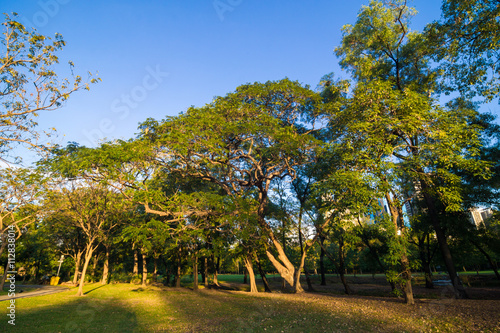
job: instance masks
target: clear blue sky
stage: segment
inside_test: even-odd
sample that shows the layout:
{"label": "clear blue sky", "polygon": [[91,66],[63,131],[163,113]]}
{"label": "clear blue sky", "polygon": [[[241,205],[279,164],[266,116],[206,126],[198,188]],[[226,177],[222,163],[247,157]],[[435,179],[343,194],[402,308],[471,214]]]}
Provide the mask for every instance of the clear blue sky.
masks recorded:
{"label": "clear blue sky", "polygon": [[[62,34],[68,45],[59,54],[63,66],[71,59],[75,64],[77,73],[98,72],[102,82],[72,96],[63,108],[55,112],[41,114],[39,118],[40,129],[56,127],[60,136],[55,141],[64,145],[70,140],[89,146],[95,145],[99,139],[132,138],[137,131],[137,124],[149,117],[161,119],[168,115],[175,115],[192,105],[200,106],[211,101],[214,96],[224,95],[243,83],[281,79],[287,77],[315,87],[323,75],[332,72],[341,74],[333,50],[340,42],[342,25],[355,22],[359,9],[369,1],[350,0],[271,1],[257,0],[163,0],[143,1],[121,0],[104,1],[88,0],[20,0],[12,1],[0,0],[2,12],[17,12],[25,25],[35,27],[42,34],[52,36],[57,32]],[[413,20],[413,30],[420,30],[427,23],[440,17],[440,2],[435,0],[415,0],[412,5],[420,12]]]}

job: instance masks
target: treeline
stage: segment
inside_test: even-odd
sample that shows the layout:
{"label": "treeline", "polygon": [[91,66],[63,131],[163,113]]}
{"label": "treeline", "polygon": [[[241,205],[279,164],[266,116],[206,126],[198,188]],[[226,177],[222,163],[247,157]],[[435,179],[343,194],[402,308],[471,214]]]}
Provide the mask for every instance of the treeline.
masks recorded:
{"label": "treeline", "polygon": [[4,225],[18,225],[20,260],[34,278],[53,270],[60,253],[72,259],[65,262],[63,272],[70,272],[81,293],[87,274],[104,282],[135,279],[141,268],[143,284],[161,275],[164,283],[180,287],[181,276],[192,272],[197,290],[199,272],[205,284],[217,284],[217,274],[223,266],[245,265],[252,292],[256,292],[255,274],[260,275],[268,292],[266,273],[277,272],[292,292],[303,292],[300,276],[305,272],[308,289],[313,289],[309,274],[316,271],[324,278],[327,262],[340,276],[348,295],[351,291],[344,275],[346,271],[383,272],[396,293],[401,293],[408,304],[413,304],[412,272],[424,271],[427,287],[432,287],[432,266],[439,265],[448,272],[457,298],[467,298],[456,268],[484,262],[498,274],[499,238],[498,213],[478,227],[470,221],[468,210],[475,206],[498,207],[500,130],[492,115],[478,112],[479,104],[498,99],[499,4],[494,1],[447,0],[443,4],[442,20],[428,24],[422,33],[411,31],[409,24],[414,12],[404,1],[373,2],[362,8],[354,25],[344,25],[342,43],[335,50],[347,78],[325,75],[315,90],[288,79],[263,83],[246,84],[204,106],[190,108],[177,116],[143,121],[135,139],[102,143],[98,148],[88,148],[74,143],[52,149],[49,157],[39,162],[38,170],[4,169],[3,188],[12,186],[18,194],[4,210]]}

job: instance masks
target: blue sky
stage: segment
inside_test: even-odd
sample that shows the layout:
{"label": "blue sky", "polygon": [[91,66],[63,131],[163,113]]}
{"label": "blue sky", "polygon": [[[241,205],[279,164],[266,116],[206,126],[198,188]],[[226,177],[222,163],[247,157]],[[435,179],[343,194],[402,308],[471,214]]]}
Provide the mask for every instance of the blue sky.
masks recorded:
{"label": "blue sky", "polygon": [[[17,12],[25,25],[34,27],[42,34],[52,36],[57,32],[62,34],[68,45],[59,54],[62,65],[60,71],[65,75],[67,60],[73,60],[77,73],[98,72],[102,82],[72,96],[63,108],[54,112],[41,114],[39,118],[40,129],[56,127],[59,134],[55,141],[64,145],[70,140],[92,147],[102,139],[129,139],[137,132],[137,125],[149,117],[161,119],[168,115],[175,115],[192,105],[201,106],[211,101],[214,96],[223,95],[248,82],[276,80],[286,77],[315,87],[323,75],[332,72],[341,74],[333,49],[340,44],[342,25],[355,22],[358,10],[369,1],[312,0],[308,1],[218,0],[158,0],[148,1],[114,0],[110,1],[48,0],[31,1],[25,0],[8,1],[0,0],[2,12]],[[412,5],[420,12],[413,20],[413,30],[420,30],[427,23],[440,17],[440,2],[433,0],[415,0]]]}

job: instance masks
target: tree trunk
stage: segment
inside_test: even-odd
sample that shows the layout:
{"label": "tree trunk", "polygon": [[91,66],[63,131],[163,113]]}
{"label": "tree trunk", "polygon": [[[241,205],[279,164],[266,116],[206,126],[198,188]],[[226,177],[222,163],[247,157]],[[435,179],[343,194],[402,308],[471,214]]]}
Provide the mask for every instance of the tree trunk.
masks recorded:
{"label": "tree trunk", "polygon": [[429,289],[433,289],[434,287],[434,285],[432,279],[432,274],[429,265],[423,264],[423,267],[425,279],[425,288]]}
{"label": "tree trunk", "polygon": [[304,263],[304,271],[306,279],[306,280],[308,287],[308,291],[310,292],[314,292],[315,290],[312,285],[312,283],[309,272],[307,268]]}
{"label": "tree trunk", "polygon": [[342,258],[340,264],[340,266],[337,266],[337,265],[334,258],[324,247],[324,243],[320,242],[320,245],[322,249],[323,249],[325,254],[330,260],[333,264],[334,265],[338,275],[340,275],[341,282],[343,283],[344,289],[346,294],[351,294],[352,292],[345,278],[344,272],[345,273],[343,257],[343,251],[341,251],[341,247],[339,243],[339,261],[341,257]]}
{"label": "tree trunk", "polygon": [[253,271],[252,262],[250,256],[245,256],[244,258],[244,262],[247,272],[248,270],[250,281],[250,293],[254,293],[258,292],[257,286],[256,285],[255,276]]}
{"label": "tree trunk", "polygon": [[220,259],[218,256],[216,260],[213,260],[214,267],[213,280],[214,285],[219,286],[218,279],[218,272],[220,264]]}
{"label": "tree trunk", "polygon": [[81,257],[83,253],[83,251],[79,249],[76,255],[75,266],[75,271],[73,281],[73,285],[76,285],[78,281],[79,269],[81,262]]}
{"label": "tree trunk", "polygon": [[208,260],[206,256],[204,259],[204,284],[205,288],[208,288]]}
{"label": "tree trunk", "polygon": [[428,192],[429,187],[425,180],[420,180],[423,195],[427,206],[430,219],[436,233],[436,235],[443,259],[447,268],[449,275],[450,279],[452,282],[454,290],[454,294],[457,299],[464,299],[469,298],[464,288],[456,270],[454,264],[450,249],[448,245],[446,236],[441,226],[438,218],[437,209],[435,208],[433,199]]}
{"label": "tree trunk", "polygon": [[145,287],[147,282],[147,272],[148,274],[147,265],[147,261],[146,252],[144,248],[142,250],[141,248],[142,260],[142,286]]}
{"label": "tree trunk", "polygon": [[300,261],[299,266],[295,271],[295,273],[293,289],[295,293],[300,293],[304,291],[300,283],[300,278],[301,272],[303,269],[305,261],[306,253],[301,246],[301,252],[302,252]]}
{"label": "tree trunk", "polygon": [[96,255],[96,256],[92,258],[92,270],[91,272],[92,282],[95,282],[95,278],[97,265],[99,259],[99,255]]}
{"label": "tree trunk", "polygon": [[409,267],[409,262],[407,257],[405,253],[401,259],[403,274],[404,282],[403,289],[405,297],[405,303],[411,305],[415,304],[414,303],[414,299],[412,290],[411,279],[411,271]]}
{"label": "tree trunk", "polygon": [[266,250],[266,254],[273,265],[282,278],[291,286],[294,286],[294,277],[295,269],[284,253],[280,245],[276,241],[275,247],[278,251],[279,254],[278,257],[284,264],[283,266],[274,256],[269,250]]}
{"label": "tree trunk", "polygon": [[87,245],[87,247],[85,253],[85,260],[80,279],[79,286],[76,296],[83,296],[83,287],[85,279],[86,272],[93,254],[93,250],[92,245]]}
{"label": "tree trunk", "polygon": [[344,245],[343,236],[341,236],[339,240],[339,248],[338,252],[339,260],[339,270],[340,278],[344,286],[345,294],[349,295],[353,294],[345,278],[345,265],[343,249]]}
{"label": "tree trunk", "polygon": [[320,285],[325,286],[326,284],[326,279],[324,261],[324,254],[325,256],[324,250],[322,245],[324,241],[324,237],[320,236],[319,238],[320,244],[321,242],[320,253],[320,267],[321,281]]}
{"label": "tree trunk", "polygon": [[496,264],[492,259],[490,255],[476,242],[472,240],[471,239],[471,243],[486,257],[496,276],[496,278],[500,280],[500,275]]}
{"label": "tree trunk", "polygon": [[[247,269],[245,269],[244,274],[243,280],[243,284],[248,284],[248,273]],[[245,266],[246,268],[246,264],[245,262]]]}
{"label": "tree trunk", "polygon": [[299,245],[300,249],[301,257],[298,269],[295,271],[294,288],[294,292],[297,293],[303,292],[303,288],[301,287],[300,280],[300,274],[304,267],[305,263],[305,258],[307,253],[308,252],[304,250],[303,244],[301,226],[302,222],[303,206],[301,202],[300,211],[299,209],[298,227]]}
{"label": "tree trunk", "polygon": [[102,284],[107,284],[109,279],[109,263],[110,251],[110,247],[108,246],[106,246],[105,258],[104,263],[103,269]]}
{"label": "tree trunk", "polygon": [[424,272],[425,282],[425,287],[428,289],[433,289],[434,287],[432,279],[432,275],[430,267],[430,263],[427,259],[427,255],[424,242],[425,242],[425,235],[421,240],[419,237],[419,245],[418,243],[419,250],[419,254],[422,264],[422,268]]}
{"label": "tree trunk", "polygon": [[255,259],[257,263],[257,266],[265,288],[265,292],[272,292],[267,279],[266,275],[261,266],[260,260],[259,260],[258,256],[255,256]]}
{"label": "tree trunk", "polygon": [[293,292],[296,293],[300,293],[304,292],[304,291],[301,285],[300,280],[301,271],[303,270],[303,264],[301,264],[299,268],[295,270],[295,275],[293,288]]}
{"label": "tree trunk", "polygon": [[198,291],[198,257],[196,253],[194,257],[193,268],[193,289],[194,291]]}
{"label": "tree trunk", "polygon": [[[405,299],[405,303],[409,305],[413,305],[414,301],[411,282],[411,274],[409,262],[407,255],[407,247],[403,248],[401,239],[403,231],[403,217],[402,208],[395,205],[392,200],[390,193],[387,192],[385,195],[386,200],[388,204],[395,232],[394,236],[397,240],[399,248],[402,248],[399,260],[401,264],[401,270],[400,274],[402,275],[404,281],[401,286]],[[401,232],[401,235],[398,233]]]}
{"label": "tree trunk", "polygon": [[175,281],[175,284],[176,288],[180,288],[181,286],[181,271],[182,255],[181,257],[182,252],[182,248],[179,246],[178,252],[177,269]]}
{"label": "tree trunk", "polygon": [[153,280],[155,282],[157,282],[158,265],[158,257],[155,256],[154,259],[154,263]]}
{"label": "tree trunk", "polygon": [[168,271],[169,270],[166,270],[165,277],[166,277],[166,281],[165,281],[164,285],[169,286],[170,286],[170,280],[171,276]]}
{"label": "tree trunk", "polygon": [[33,266],[32,269],[32,273],[31,273],[33,277],[32,279],[36,282],[37,280],[38,270],[38,266]]}
{"label": "tree trunk", "polygon": [[294,276],[295,270],[294,266],[290,261],[287,256],[282,245],[277,240],[274,233],[271,228],[265,220],[265,210],[268,200],[267,193],[267,189],[270,183],[270,180],[266,180],[265,188],[262,183],[258,185],[259,191],[258,221],[259,225],[265,232],[270,239],[274,247],[278,254],[278,258],[281,262],[278,261],[270,251],[266,248],[266,254],[273,265],[282,278],[284,278],[289,285],[293,287],[295,285],[294,280]]}
{"label": "tree trunk", "polygon": [[139,259],[138,258],[138,254],[137,250],[134,245],[133,249],[134,261],[133,271],[133,275],[136,276],[139,274],[139,262],[138,264]]}

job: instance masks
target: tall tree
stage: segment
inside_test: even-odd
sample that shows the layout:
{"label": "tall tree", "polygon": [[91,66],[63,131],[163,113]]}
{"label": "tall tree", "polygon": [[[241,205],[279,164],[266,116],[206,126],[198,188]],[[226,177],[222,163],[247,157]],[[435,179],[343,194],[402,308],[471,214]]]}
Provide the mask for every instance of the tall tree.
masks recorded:
{"label": "tall tree", "polygon": [[422,195],[438,240],[442,254],[455,289],[455,296],[461,298],[466,297],[465,291],[457,275],[447,242],[445,231],[439,217],[439,209],[435,203],[438,199],[448,211],[459,210],[463,199],[461,193],[462,179],[453,173],[453,169],[463,169],[475,175],[488,176],[488,163],[471,157],[477,155],[480,144],[477,127],[470,125],[469,120],[476,115],[475,111],[462,106],[450,105],[442,107],[432,97],[437,85],[439,71],[430,67],[428,43],[423,35],[409,30],[409,21],[414,11],[406,5],[406,1],[394,1],[384,4],[373,1],[363,8],[355,25],[348,25],[343,28],[342,45],[336,49],[342,67],[351,73],[355,83],[352,93],[346,97],[344,108],[338,108],[331,120],[337,134],[336,140],[348,150],[352,150],[359,161],[363,161],[362,167],[376,166],[369,172],[385,187],[384,196],[388,201],[399,197],[390,210],[394,220],[402,226],[403,183],[412,185],[413,192]]}

